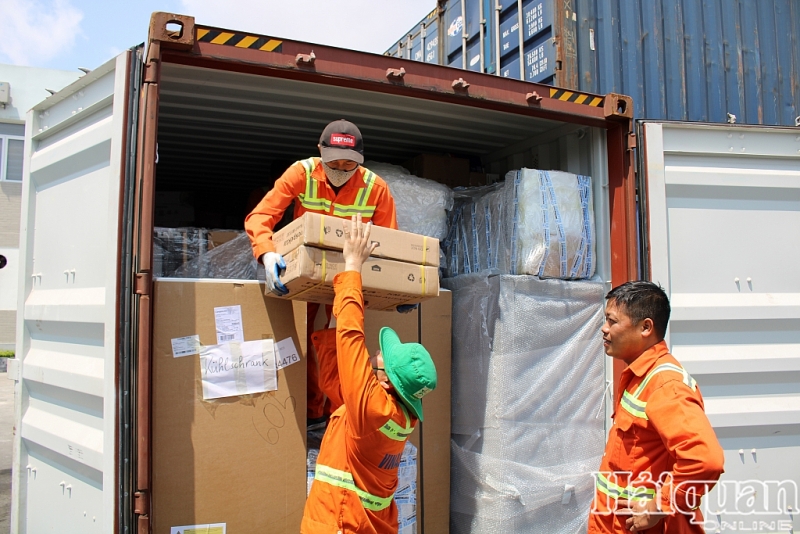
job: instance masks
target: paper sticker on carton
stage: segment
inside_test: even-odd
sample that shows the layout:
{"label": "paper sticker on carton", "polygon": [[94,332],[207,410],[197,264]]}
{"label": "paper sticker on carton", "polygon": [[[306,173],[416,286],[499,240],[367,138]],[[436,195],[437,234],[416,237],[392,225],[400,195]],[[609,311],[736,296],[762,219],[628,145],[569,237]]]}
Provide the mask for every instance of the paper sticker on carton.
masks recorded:
{"label": "paper sticker on carton", "polygon": [[216,524],[193,525],[187,526],[171,527],[170,534],[226,534],[226,523],[218,523]]}
{"label": "paper sticker on carton", "polygon": [[300,362],[300,357],[298,352],[291,337],[290,337],[276,343],[276,355],[277,369],[280,370],[292,364]]}
{"label": "paper sticker on carton", "polygon": [[192,335],[179,338],[175,338],[171,339],[172,351],[175,358],[198,354],[200,350],[200,346],[199,335]]}
{"label": "paper sticker on carton", "polygon": [[200,356],[201,376],[204,400],[243,395],[277,390],[277,375],[274,342],[271,338],[240,343],[234,342],[200,348]]}
{"label": "paper sticker on carton", "polygon": [[217,335],[217,343],[219,344],[233,341],[244,342],[241,310],[241,306],[235,305],[236,306],[218,307],[214,308],[215,319]]}

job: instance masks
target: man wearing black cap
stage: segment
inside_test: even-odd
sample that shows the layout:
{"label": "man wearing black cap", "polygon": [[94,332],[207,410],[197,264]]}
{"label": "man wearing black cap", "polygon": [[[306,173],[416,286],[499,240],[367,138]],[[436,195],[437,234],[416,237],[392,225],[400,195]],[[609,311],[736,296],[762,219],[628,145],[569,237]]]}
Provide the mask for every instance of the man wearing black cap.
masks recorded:
{"label": "man wearing black cap", "polygon": [[[306,212],[318,213],[347,219],[360,212],[365,222],[371,221],[374,225],[397,229],[395,204],[387,185],[381,178],[361,165],[364,160],[363,138],[358,128],[351,122],[342,119],[329,123],[323,131],[318,146],[322,157],[313,157],[292,164],[275,183],[273,187],[245,219],[245,228],[249,236],[255,256],[266,269],[266,289],[279,296],[286,295],[288,291],[279,279],[286,266],[283,256],[278,254],[272,240],[273,230],[289,206],[294,202],[294,217],[298,218]],[[308,358],[308,418],[310,422],[324,420],[324,395],[320,389],[317,365],[313,358]],[[309,304],[308,311],[309,326],[313,324],[319,305]],[[313,346],[309,332],[308,348]]]}

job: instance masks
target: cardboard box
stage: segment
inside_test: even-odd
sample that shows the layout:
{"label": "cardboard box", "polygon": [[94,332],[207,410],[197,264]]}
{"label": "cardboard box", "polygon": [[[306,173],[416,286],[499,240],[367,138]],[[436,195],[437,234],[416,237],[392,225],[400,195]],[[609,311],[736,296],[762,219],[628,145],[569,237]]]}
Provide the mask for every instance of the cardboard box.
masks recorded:
{"label": "cardboard box", "polygon": [[462,158],[453,157],[446,155],[421,154],[403,164],[413,175],[433,180],[442,183],[451,187],[464,186],[468,185],[470,176],[469,160]]}
{"label": "cardboard box", "polygon": [[[199,355],[173,357],[171,339],[198,334],[202,345],[217,344],[214,307],[241,305],[244,338],[248,341],[272,337],[277,341],[291,337],[300,353],[305,354],[305,309],[296,320],[292,303],[263,297],[263,286],[255,281],[231,281],[164,279],[154,282],[152,405],[152,471],[151,524],[153,533],[169,533],[171,527],[226,522],[228,533],[245,532],[298,533],[305,502],[306,359],[278,371],[278,391],[203,402]],[[301,325],[303,335],[298,335],[296,324]]]}
{"label": "cardboard box", "polygon": [[207,236],[207,247],[209,251],[240,236],[244,232],[232,230],[209,230]]}
{"label": "cardboard box", "polygon": [[419,342],[429,351],[436,367],[438,382],[436,389],[423,398],[424,422],[419,422],[409,440],[418,448],[417,534],[448,534],[450,521],[450,465],[451,393],[451,361],[452,295],[450,291],[442,290],[438,298],[425,301],[413,313],[405,314],[367,311],[365,318],[365,331],[369,352],[373,355],[378,348],[378,333],[383,326],[393,327],[403,342]]}
{"label": "cardboard box", "polygon": [[[273,235],[273,241],[279,254],[285,255],[302,245],[335,250],[342,250],[344,243],[345,219],[313,213],[306,213]],[[373,226],[370,236],[371,241],[380,243],[372,256],[436,267],[439,267],[439,239],[377,226]]]}
{"label": "cardboard box", "polygon": [[[298,533],[306,498],[306,303],[265,298],[263,285],[253,281],[232,281],[166,279],[154,281],[153,352],[153,415],[151,521],[152,533],[165,533],[173,526],[225,523],[229,532],[268,532],[272,534]],[[369,352],[377,351],[379,329],[384,326],[394,327],[403,342],[421,341],[430,352],[438,371],[438,387],[423,400],[426,421],[418,424],[410,439],[418,449],[417,534],[446,534],[449,530],[450,430],[451,292],[443,290],[438,298],[429,299],[411,313],[366,311],[365,330]],[[203,401],[198,355],[173,357],[171,340],[197,334],[204,345],[216,344],[215,307],[241,305],[244,340],[291,337],[302,356],[301,361],[278,371],[278,391],[208,402]],[[317,322],[324,322],[324,307]]]}
{"label": "cardboard box", "polygon": [[[374,309],[394,309],[398,304],[417,303],[439,295],[438,268],[379,258],[370,257],[365,263],[362,272],[362,282],[366,308]],[[334,294],[332,282],[335,275],[344,270],[345,265],[342,253],[303,245],[284,255],[286,270],[281,280],[290,292],[287,296],[277,298],[329,304],[333,302]]]}

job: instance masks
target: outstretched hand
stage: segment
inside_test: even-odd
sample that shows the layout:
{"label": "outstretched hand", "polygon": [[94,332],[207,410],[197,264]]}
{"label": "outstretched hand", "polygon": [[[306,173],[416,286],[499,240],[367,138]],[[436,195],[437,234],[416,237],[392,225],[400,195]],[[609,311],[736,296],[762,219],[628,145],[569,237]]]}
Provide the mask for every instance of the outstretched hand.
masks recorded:
{"label": "outstretched hand", "polygon": [[343,249],[343,253],[345,261],[345,270],[360,272],[363,264],[370,256],[378,244],[369,240],[372,224],[371,222],[364,224],[360,213],[352,216],[352,220],[344,222],[344,235],[345,239]]}

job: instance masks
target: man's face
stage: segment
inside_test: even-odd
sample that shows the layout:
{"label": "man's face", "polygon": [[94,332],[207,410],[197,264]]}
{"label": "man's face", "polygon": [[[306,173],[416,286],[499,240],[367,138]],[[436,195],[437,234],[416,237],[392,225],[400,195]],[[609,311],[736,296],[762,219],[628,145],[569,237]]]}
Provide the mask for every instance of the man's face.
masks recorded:
{"label": "man's face", "polygon": [[380,350],[378,350],[375,355],[371,356],[370,359],[371,366],[374,374],[383,388],[389,391],[393,391],[393,387],[385,371],[383,358]]}
{"label": "man's face", "polygon": [[333,160],[327,163],[330,168],[343,171],[352,171],[358,167],[358,163],[354,161],[350,160]]}
{"label": "man's face", "polygon": [[647,349],[647,339],[645,335],[648,325],[642,324],[650,320],[646,319],[635,324],[623,309],[617,306],[615,300],[609,300],[606,307],[606,321],[601,329],[605,353],[614,358],[622,360],[629,364],[633,361]]}

